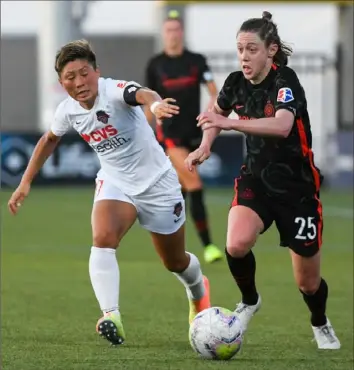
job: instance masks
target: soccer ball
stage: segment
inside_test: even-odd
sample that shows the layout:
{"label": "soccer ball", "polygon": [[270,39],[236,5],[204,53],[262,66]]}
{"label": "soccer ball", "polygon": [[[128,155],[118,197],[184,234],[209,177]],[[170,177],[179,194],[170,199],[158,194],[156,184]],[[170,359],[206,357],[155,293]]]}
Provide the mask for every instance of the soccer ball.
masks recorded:
{"label": "soccer ball", "polygon": [[239,319],[232,311],[219,307],[211,307],[200,312],[194,319],[190,326],[189,333],[189,339],[192,347],[203,359],[226,360],[231,359],[234,355],[238,353],[241,347],[243,338],[242,335],[241,323]]}

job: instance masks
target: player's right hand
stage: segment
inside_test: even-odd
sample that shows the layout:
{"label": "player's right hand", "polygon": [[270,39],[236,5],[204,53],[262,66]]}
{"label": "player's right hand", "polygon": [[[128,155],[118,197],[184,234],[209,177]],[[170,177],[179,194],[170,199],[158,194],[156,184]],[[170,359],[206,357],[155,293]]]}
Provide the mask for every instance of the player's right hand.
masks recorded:
{"label": "player's right hand", "polygon": [[30,185],[28,184],[20,184],[16,190],[14,192],[10,198],[8,202],[8,208],[10,212],[12,215],[16,215],[20,206],[21,206],[24,200],[28,195],[30,191]]}
{"label": "player's right hand", "polygon": [[197,165],[199,165],[209,158],[210,156],[210,151],[211,150],[206,147],[199,147],[199,148],[189,154],[185,161],[185,165],[189,171],[193,171]]}
{"label": "player's right hand", "polygon": [[161,101],[161,103],[157,105],[153,112],[158,121],[164,118],[170,118],[174,115],[180,114],[179,113],[179,106],[178,106],[174,104],[170,104],[176,102],[176,100],[171,98],[167,98]]}

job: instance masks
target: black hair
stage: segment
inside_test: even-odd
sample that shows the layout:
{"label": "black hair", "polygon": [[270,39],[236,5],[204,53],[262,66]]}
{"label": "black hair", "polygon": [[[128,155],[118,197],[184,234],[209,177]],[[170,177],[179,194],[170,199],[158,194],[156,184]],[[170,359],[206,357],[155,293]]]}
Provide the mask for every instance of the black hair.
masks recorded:
{"label": "black hair", "polygon": [[253,32],[258,34],[261,40],[265,43],[266,47],[273,43],[278,46],[278,50],[273,59],[275,64],[282,66],[287,65],[288,61],[288,57],[290,57],[293,51],[291,47],[282,42],[279,36],[278,31],[277,25],[272,21],[272,14],[266,11],[262,12],[262,18],[254,18],[246,20],[241,26],[239,32]]}
{"label": "black hair", "polygon": [[97,67],[96,56],[91,46],[87,40],[75,40],[65,45],[57,52],[55,60],[55,69],[59,76],[60,75],[65,66],[70,62],[80,59],[85,60],[96,70]]}

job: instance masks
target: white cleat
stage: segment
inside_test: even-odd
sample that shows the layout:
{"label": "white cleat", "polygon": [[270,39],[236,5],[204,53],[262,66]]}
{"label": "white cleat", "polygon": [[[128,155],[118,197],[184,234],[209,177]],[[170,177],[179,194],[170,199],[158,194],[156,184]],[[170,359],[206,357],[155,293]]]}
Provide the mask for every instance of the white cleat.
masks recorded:
{"label": "white cleat", "polygon": [[325,325],[318,327],[312,327],[314,334],[314,336],[318,346],[318,349],[327,349],[331,350],[340,349],[341,345],[339,340],[336,336],[333,328],[328,318],[327,317],[327,321]]}
{"label": "white cleat", "polygon": [[258,295],[258,300],[256,304],[254,305],[249,305],[242,303],[242,302],[238,304],[234,312],[240,320],[241,322],[243,333],[245,333],[247,329],[249,323],[254,314],[260,309],[261,305],[261,297],[262,296]]}

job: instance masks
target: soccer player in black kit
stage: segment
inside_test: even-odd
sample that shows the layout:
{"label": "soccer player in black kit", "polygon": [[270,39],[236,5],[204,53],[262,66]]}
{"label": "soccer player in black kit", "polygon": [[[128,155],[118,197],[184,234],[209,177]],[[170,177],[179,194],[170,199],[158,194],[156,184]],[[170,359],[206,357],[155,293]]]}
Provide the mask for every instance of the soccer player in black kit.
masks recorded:
{"label": "soccer player in black kit", "polygon": [[[186,170],[184,162],[190,152],[194,150],[200,145],[203,130],[195,125],[195,120],[200,111],[200,102],[201,84],[206,84],[211,98],[209,105],[213,106],[217,96],[217,89],[211,72],[203,55],[192,52],[186,49],[183,43],[183,25],[181,20],[174,15],[172,10],[163,25],[163,31],[164,51],[151,59],[147,65],[145,85],[158,93],[163,97],[170,97],[175,99],[180,111],[179,115],[156,123],[156,129],[157,139],[164,148],[178,174],[185,198],[189,196],[191,214],[196,228],[204,248],[204,260],[209,263],[219,260],[223,257],[223,253],[212,242],[209,229],[206,208],[203,195],[203,184],[197,171],[192,173]],[[145,113],[150,123],[154,120],[149,109],[145,109]]]}
{"label": "soccer player in black kit", "polygon": [[[326,305],[328,294],[327,282],[320,276],[320,252],[323,226],[322,206],[318,196],[322,178],[319,171],[314,164],[314,157],[311,148],[311,130],[305,94],[296,74],[292,69],[286,66],[292,50],[281,42],[276,25],[272,22],[270,13],[264,12],[262,18],[249,19],[243,23],[237,35],[237,51],[242,71],[231,73],[226,80],[213,110],[199,115],[198,126],[202,127],[204,133],[201,145],[197,150],[190,154],[186,161],[187,168],[192,171],[195,166],[208,158],[213,140],[223,130],[236,130],[245,134],[247,141],[247,155],[239,177],[235,182],[235,194],[229,213],[226,252],[229,268],[242,294],[242,301],[237,306],[235,311],[238,315],[245,331],[252,317],[261,307],[261,298],[256,289],[255,278],[256,263],[252,249],[259,235],[265,232],[274,221],[280,236],[280,245],[289,248],[292,262],[295,281],[311,314],[311,324],[318,349],[340,349],[340,343],[326,314]],[[233,109],[238,114],[238,120],[227,118]]]}

